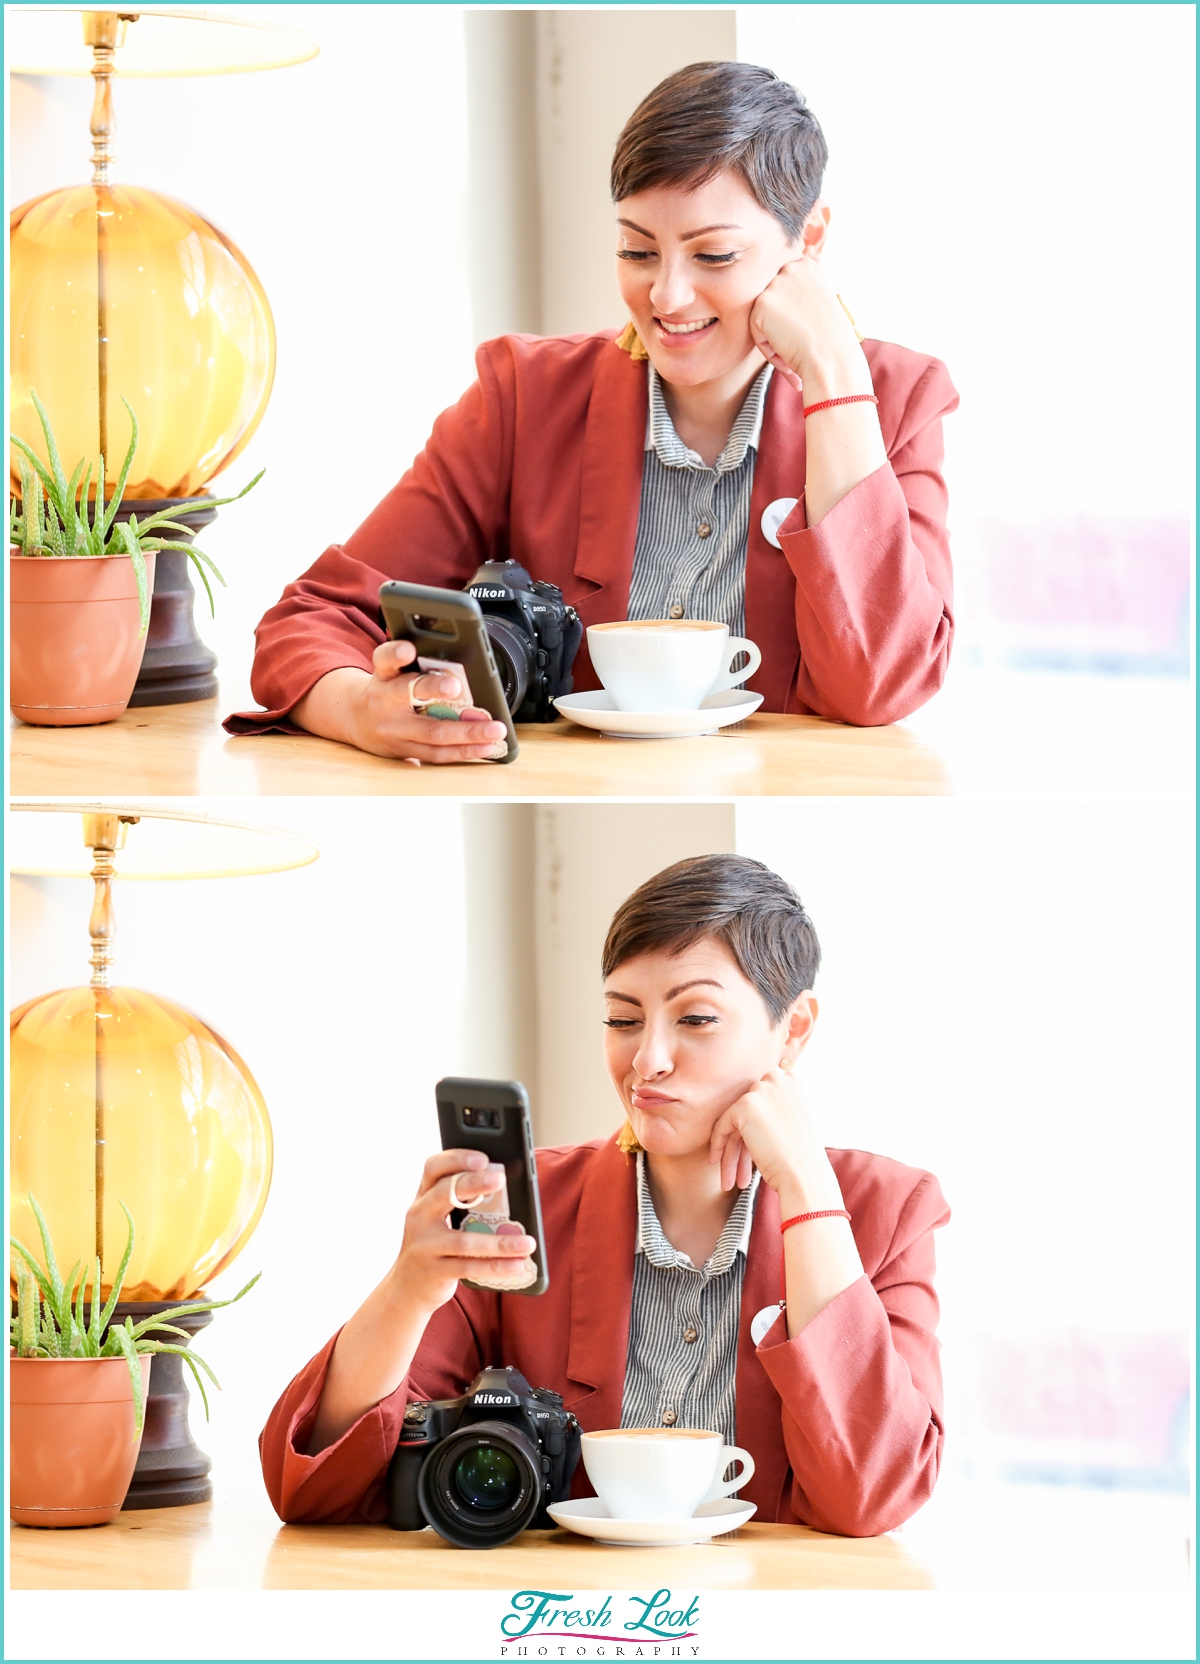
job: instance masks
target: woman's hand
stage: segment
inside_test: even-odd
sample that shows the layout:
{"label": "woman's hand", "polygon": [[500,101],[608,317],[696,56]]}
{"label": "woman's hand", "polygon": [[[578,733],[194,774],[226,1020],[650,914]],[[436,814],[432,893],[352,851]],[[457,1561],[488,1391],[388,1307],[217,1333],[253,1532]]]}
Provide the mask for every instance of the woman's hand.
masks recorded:
{"label": "woman's hand", "polygon": [[483,1153],[465,1150],[445,1150],[427,1160],[417,1196],[407,1213],[402,1244],[392,1275],[399,1291],[428,1316],[451,1299],[460,1279],[474,1277],[488,1265],[528,1259],[537,1245],[533,1238],[522,1234],[495,1235],[452,1230],[448,1222],[452,1206],[451,1187],[454,1180],[459,1203],[466,1206],[501,1189],[505,1182],[503,1166],[488,1163]]}
{"label": "woman's hand", "polygon": [[[729,1108],[714,1126],[710,1142],[710,1161],[721,1163],[723,1189],[749,1182],[750,1159],[779,1197],[782,1220],[813,1211],[844,1210],[844,1203],[838,1181],[819,1136],[806,1097],[794,1076],[776,1067]],[[789,1337],[794,1338],[828,1305],[863,1275],[863,1268],[849,1223],[843,1218],[829,1217],[793,1225],[783,1236],[786,1324]]]}
{"label": "woman's hand", "polygon": [[[751,310],[751,331],[756,348],[803,396],[805,407],[853,394],[873,394],[871,370],[849,318],[813,255],[807,254],[784,265],[760,295]],[[875,405],[866,400],[822,409],[806,422],[806,475],[804,483],[804,516],[808,528],[816,527],[831,509],[888,460]]]}
{"label": "woman's hand", "polygon": [[462,683],[450,674],[405,673],[416,657],[416,648],[408,641],[387,641],[374,649],[372,674],[349,666],[327,673],[294,708],[293,719],[309,732],[344,741],[374,755],[433,763],[453,763],[505,756],[507,747],[505,726],[479,707],[468,707],[458,721],[431,717],[413,710],[413,691],[420,700],[461,698]]}
{"label": "woman's hand", "polygon": [[802,381],[807,404],[842,394],[872,391],[870,371],[851,322],[824,275],[819,260],[808,254],[785,264],[760,295],[751,310],[750,325],[755,347],[798,389]]}
{"label": "woman's hand", "polygon": [[748,1185],[754,1164],[766,1182],[778,1193],[785,1217],[814,1210],[843,1208],[840,1188],[820,1138],[808,1102],[795,1076],[775,1067],[725,1111],[717,1121],[710,1137],[709,1162],[720,1164],[722,1189]]}
{"label": "woman's hand", "polygon": [[456,1232],[449,1227],[451,1179],[459,1176],[458,1199],[465,1204],[499,1191],[504,1182],[503,1168],[489,1164],[482,1153],[450,1149],[427,1160],[416,1199],[408,1210],[400,1252],[387,1276],[366,1299],[338,1334],[307,1449],[312,1456],[336,1442],[370,1409],[397,1390],[408,1373],[431,1315],[453,1297],[459,1279],[472,1277],[483,1265],[528,1258],[537,1244],[525,1235],[494,1235]]}

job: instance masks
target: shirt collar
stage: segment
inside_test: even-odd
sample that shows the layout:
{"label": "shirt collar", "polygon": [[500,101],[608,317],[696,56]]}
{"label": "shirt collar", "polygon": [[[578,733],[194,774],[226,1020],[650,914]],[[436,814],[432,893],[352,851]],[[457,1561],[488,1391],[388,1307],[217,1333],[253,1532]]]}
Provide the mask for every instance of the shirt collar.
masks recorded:
{"label": "shirt collar", "polygon": [[[657,1267],[697,1270],[689,1255],[671,1246],[662,1229],[649,1190],[644,1152],[638,1151],[637,1158],[638,1237],[636,1251]],[[700,1271],[708,1277],[720,1275],[729,1269],[738,1253],[747,1254],[760,1173],[755,1171],[749,1186],[739,1194],[728,1220],[712,1253]]]}
{"label": "shirt collar", "polygon": [[[704,470],[708,467],[699,455],[684,444],[677,434],[667,409],[660,377],[651,362],[648,366],[649,396],[644,451],[654,450],[663,466]],[[712,471],[720,475],[740,467],[748,449],[759,447],[766,394],[774,367],[767,363],[753,381],[724,448]]]}

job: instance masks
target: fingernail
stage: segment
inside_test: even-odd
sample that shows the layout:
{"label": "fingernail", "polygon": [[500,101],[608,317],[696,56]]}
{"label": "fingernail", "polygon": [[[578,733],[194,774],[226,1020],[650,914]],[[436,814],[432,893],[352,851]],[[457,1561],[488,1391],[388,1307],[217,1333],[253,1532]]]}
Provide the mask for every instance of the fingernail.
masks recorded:
{"label": "fingernail", "polygon": [[472,1169],[482,1169],[489,1166],[486,1156],[481,1152],[472,1151],[468,1153],[467,1162],[468,1167]]}
{"label": "fingernail", "polygon": [[483,753],[484,756],[490,758],[501,758],[507,755],[508,747],[506,742],[502,742],[497,744],[486,747]]}
{"label": "fingernail", "polygon": [[439,681],[439,688],[441,692],[449,696],[456,696],[460,691],[460,684],[456,677],[450,676],[443,676]]}

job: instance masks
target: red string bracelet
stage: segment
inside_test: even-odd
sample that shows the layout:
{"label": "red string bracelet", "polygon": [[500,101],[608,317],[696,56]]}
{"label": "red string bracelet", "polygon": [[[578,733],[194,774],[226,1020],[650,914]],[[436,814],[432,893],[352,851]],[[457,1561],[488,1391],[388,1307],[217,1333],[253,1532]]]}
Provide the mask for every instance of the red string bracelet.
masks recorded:
{"label": "red string bracelet", "polygon": [[817,1210],[792,1217],[781,1224],[781,1234],[793,1225],[815,1219],[839,1217],[850,1221],[851,1217],[846,1210]]}
{"label": "red string bracelet", "polygon": [[858,402],[870,402],[877,406],[879,402],[876,396],[872,394],[853,394],[824,400],[805,407],[804,412],[805,418],[818,411],[837,406]]}

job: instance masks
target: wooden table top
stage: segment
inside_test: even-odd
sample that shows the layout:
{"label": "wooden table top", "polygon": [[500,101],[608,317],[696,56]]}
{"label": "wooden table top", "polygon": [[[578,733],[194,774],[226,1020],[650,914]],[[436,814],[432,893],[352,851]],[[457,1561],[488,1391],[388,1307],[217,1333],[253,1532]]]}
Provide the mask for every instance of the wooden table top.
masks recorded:
{"label": "wooden table top", "polygon": [[220,729],[221,716],[235,705],[225,699],[130,710],[114,722],[88,727],[49,728],[14,723],[11,738],[11,792],[18,796],[243,795],[373,795],[503,797],[715,797],[771,795],[944,795],[952,789],[939,754],[898,726],[862,730],[817,718],[756,713],[745,722],[712,736],[663,741],[612,739],[563,720],[519,729],[520,754],[512,764],[479,763],[434,767],[376,758],[343,744],[300,733],[231,738]]}
{"label": "wooden table top", "polygon": [[822,1535],[803,1527],[755,1523],[701,1546],[646,1549],[608,1547],[562,1530],[527,1532],[507,1546],[487,1551],[455,1549],[431,1531],[397,1532],[383,1526],[281,1526],[262,1501],[216,1502],[169,1509],[131,1511],[101,1528],[46,1530],[14,1525],[11,1530],[11,1586],[14,1590],[246,1588],[287,1589],[617,1589],[642,1587],[648,1581],[698,1589],[917,1589],[934,1587],[930,1571],[891,1537],[854,1539]]}

